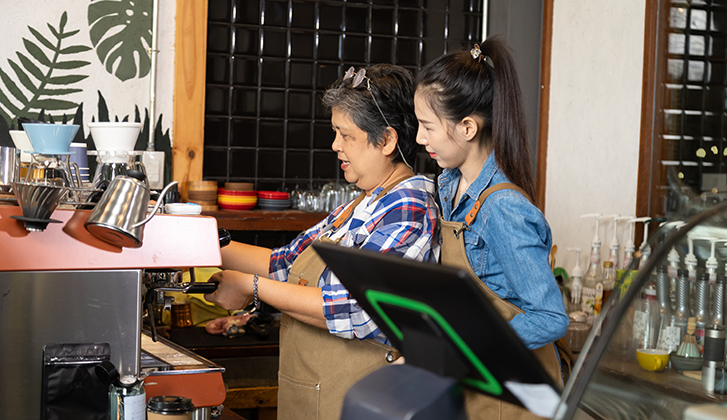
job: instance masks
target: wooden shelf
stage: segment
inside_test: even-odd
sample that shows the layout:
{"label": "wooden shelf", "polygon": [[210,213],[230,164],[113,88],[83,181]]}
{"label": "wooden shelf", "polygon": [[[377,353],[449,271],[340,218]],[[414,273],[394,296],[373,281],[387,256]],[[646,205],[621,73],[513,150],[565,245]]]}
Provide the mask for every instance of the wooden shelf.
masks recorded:
{"label": "wooden shelf", "polygon": [[297,210],[274,211],[266,210],[256,210],[240,211],[228,210],[204,211],[202,214],[206,216],[216,217],[219,228],[224,228],[233,231],[302,231],[311,227],[327,216],[327,213],[310,213]]}

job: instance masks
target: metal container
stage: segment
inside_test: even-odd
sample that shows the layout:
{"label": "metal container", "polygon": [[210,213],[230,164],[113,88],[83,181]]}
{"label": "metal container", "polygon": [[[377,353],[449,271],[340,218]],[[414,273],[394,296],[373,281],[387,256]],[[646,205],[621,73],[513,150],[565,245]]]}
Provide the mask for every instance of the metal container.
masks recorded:
{"label": "metal container", "polygon": [[[144,182],[129,176],[116,176],[104,193],[85,223],[86,229],[94,236],[104,241],[117,246],[138,248],[142,245],[143,237],[143,227],[155,214],[163,200],[159,200],[150,214],[146,216],[150,198],[150,193]],[[159,196],[163,197],[167,190],[178,182],[174,181],[165,187]]]}
{"label": "metal container", "polygon": [[18,149],[11,147],[0,147],[0,192],[6,193],[12,191],[12,182],[16,181],[19,177],[20,165],[20,157]]}
{"label": "metal container", "polygon": [[11,216],[9,217],[23,221],[27,231],[41,231],[45,230],[48,224],[52,222],[57,223],[61,222],[49,218],[60,202],[67,196],[68,188],[61,186],[22,182],[13,182],[12,185],[14,193],[18,203],[22,210],[23,216]]}
{"label": "metal container", "polygon": [[[0,419],[40,419],[46,417],[41,412],[41,402],[45,391],[43,381],[44,357],[44,347],[56,343],[108,343],[111,349],[110,360],[123,375],[136,375],[140,373],[141,319],[142,306],[140,296],[142,288],[142,270],[118,270],[36,271],[0,272],[0,291],[11,292],[8,298],[3,300],[0,316],[0,380]],[[102,403],[107,399],[106,393],[102,391]],[[30,315],[45,313],[53,316],[40,316]]]}
{"label": "metal container", "polygon": [[711,325],[705,331],[705,339],[702,374],[702,389],[712,392],[715,388],[715,374],[718,367],[724,365],[725,349],[725,339],[727,336],[727,332],[724,327],[716,325]]}

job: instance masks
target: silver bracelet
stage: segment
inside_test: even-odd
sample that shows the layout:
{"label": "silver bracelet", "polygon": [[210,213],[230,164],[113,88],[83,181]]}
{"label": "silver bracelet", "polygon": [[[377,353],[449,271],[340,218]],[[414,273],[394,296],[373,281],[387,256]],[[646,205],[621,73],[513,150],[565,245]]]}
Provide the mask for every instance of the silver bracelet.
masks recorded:
{"label": "silver bracelet", "polygon": [[256,312],[260,307],[260,303],[258,295],[258,286],[259,274],[254,274],[253,281],[253,309],[249,312]]}

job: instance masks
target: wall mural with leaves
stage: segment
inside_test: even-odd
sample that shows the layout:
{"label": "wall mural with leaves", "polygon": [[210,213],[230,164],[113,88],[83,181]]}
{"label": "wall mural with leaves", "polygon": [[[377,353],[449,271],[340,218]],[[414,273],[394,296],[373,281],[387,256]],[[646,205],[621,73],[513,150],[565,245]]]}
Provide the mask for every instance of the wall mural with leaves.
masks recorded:
{"label": "wall mural with leaves", "polygon": [[[85,123],[93,121],[135,121],[144,123],[144,128],[137,142],[137,150],[145,149],[149,131],[149,78],[151,59],[148,50],[152,42],[152,0],[72,0],[64,2],[49,2],[45,0],[27,0],[11,8],[5,25],[0,28],[0,146],[13,146],[9,133],[9,129],[19,129],[18,116],[50,122],[72,122],[82,126],[74,142],[87,142],[90,151],[95,149],[92,140],[86,136]],[[172,121],[163,121],[163,112],[172,113],[172,83],[157,88],[157,98],[168,98],[159,100],[154,122],[156,150],[166,151],[165,179],[170,179],[171,137],[169,127]],[[173,40],[173,10],[167,2],[162,2],[166,8],[160,8],[160,46],[163,38]],[[173,51],[166,51],[166,70],[161,59],[157,70],[172,73]],[[169,41],[169,50],[174,49]]]}
{"label": "wall mural with leaves", "polygon": [[[67,30],[67,13],[63,12],[57,27],[47,24],[51,36],[51,40],[35,28],[27,26],[34,39],[22,38],[25,50],[16,52],[17,61],[8,57],[7,62],[16,78],[12,78],[0,65],[0,78],[5,87],[0,93],[0,114],[9,125],[19,117],[35,117],[42,112],[52,115],[58,112],[69,113],[71,118],[80,104],[61,98],[83,90],[77,87],[79,82],[88,77],[81,69],[89,65],[88,61],[71,59],[78,54],[90,50],[89,46],[74,44],[72,39],[80,30]],[[56,76],[59,69],[72,70],[75,74]],[[27,89],[28,94],[21,90],[19,83]]]}
{"label": "wall mural with leaves", "polygon": [[114,74],[122,81],[135,77],[143,77],[149,74],[151,61],[146,48],[152,44],[151,17],[151,1],[127,1],[118,2],[104,1],[90,4],[88,8],[88,22],[90,26],[90,37],[99,60],[104,63],[108,72]]}

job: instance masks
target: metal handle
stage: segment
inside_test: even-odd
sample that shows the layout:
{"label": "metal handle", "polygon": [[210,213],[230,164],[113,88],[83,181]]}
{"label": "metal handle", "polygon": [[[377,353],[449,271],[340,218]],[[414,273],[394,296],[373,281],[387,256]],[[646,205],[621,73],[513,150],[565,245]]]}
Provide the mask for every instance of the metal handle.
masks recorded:
{"label": "metal handle", "polygon": [[144,182],[148,189],[150,186],[147,173],[146,172],[145,165],[140,161],[135,161],[132,163],[132,167],[141,172],[144,176]]}
{"label": "metal handle", "polygon": [[79,167],[77,163],[75,162],[70,162],[70,166],[71,172],[70,177],[72,181],[73,181],[75,177],[75,182],[74,186],[81,188],[83,185]]}
{"label": "metal handle", "polygon": [[205,294],[212,293],[216,291],[218,287],[218,283],[212,282],[206,282],[208,283],[202,282],[204,283],[196,283],[184,291],[184,293],[189,294]]}
{"label": "metal handle", "polygon": [[156,213],[158,209],[163,201],[163,197],[170,188],[179,183],[176,181],[172,181],[161,191],[159,201],[158,199],[151,213],[142,221],[132,225],[132,228],[137,228],[145,224],[151,220],[151,219]]}

